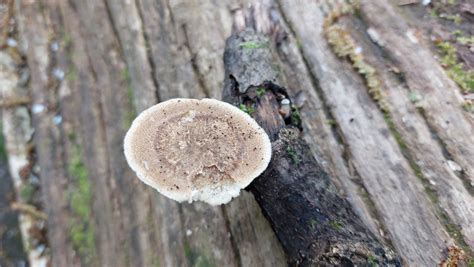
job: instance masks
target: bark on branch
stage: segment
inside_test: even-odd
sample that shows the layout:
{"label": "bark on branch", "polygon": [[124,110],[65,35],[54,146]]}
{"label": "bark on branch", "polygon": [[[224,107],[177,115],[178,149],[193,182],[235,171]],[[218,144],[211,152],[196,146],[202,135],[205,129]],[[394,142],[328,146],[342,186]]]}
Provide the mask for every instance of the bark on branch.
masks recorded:
{"label": "bark on branch", "polygon": [[224,58],[226,74],[223,96],[224,101],[234,104],[248,111],[266,131],[272,140],[273,153],[271,162],[267,170],[247,188],[252,192],[277,235],[287,255],[290,265],[310,265],[325,266],[329,265],[358,266],[376,265],[389,266],[401,266],[400,260],[393,250],[380,242],[363,224],[352,209],[347,200],[340,196],[334,184],[312,155],[306,142],[302,139],[297,110],[291,107],[293,115],[283,117],[280,113],[282,99],[290,99],[285,89],[277,84],[278,73],[274,70],[269,40],[249,29],[234,34],[227,40]]}

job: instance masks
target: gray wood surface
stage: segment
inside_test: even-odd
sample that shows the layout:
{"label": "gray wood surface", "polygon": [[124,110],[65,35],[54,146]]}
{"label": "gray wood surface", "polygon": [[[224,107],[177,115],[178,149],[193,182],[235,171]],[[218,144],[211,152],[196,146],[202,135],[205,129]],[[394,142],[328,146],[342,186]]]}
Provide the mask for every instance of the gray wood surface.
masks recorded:
{"label": "gray wood surface", "polygon": [[[89,1],[75,0],[27,1],[17,0],[11,5],[15,30],[11,35],[19,42],[17,47],[2,46],[2,51],[14,59],[8,68],[18,70],[16,74],[0,76],[2,83],[13,88],[8,93],[1,87],[2,119],[11,176],[15,177],[30,164],[27,152],[33,148],[41,185],[42,209],[46,211],[51,262],[56,266],[286,266],[286,259],[280,244],[252,195],[246,192],[226,205],[214,208],[202,203],[178,204],[163,197],[141,183],[127,166],[122,151],[123,136],[137,113],[156,103],[173,97],[220,98],[224,80],[223,53],[226,39],[245,17],[243,10],[253,3],[251,18],[256,19],[259,31],[269,36],[275,64],[281,82],[293,97],[302,90],[307,100],[300,110],[304,136],[312,152],[370,230],[386,242],[391,243],[408,266],[434,266],[447,257],[447,248],[456,244],[472,257],[474,246],[474,116],[464,109],[465,96],[440,63],[430,35],[441,25],[453,30],[460,28],[472,35],[472,22],[463,10],[461,26],[430,16],[430,7],[417,4],[398,6],[398,1],[365,1],[353,6],[356,12],[344,14],[345,1],[267,0],[257,1],[111,0]],[[375,68],[380,90],[375,96],[368,86],[366,76],[360,74],[350,56],[339,57],[329,42],[325,24],[329,23],[340,28],[352,41],[366,63]],[[18,139],[18,133],[34,130],[34,141]],[[29,77],[27,83],[20,72],[28,69]],[[459,0],[456,8],[473,3]],[[13,161],[18,154],[23,161]]]}

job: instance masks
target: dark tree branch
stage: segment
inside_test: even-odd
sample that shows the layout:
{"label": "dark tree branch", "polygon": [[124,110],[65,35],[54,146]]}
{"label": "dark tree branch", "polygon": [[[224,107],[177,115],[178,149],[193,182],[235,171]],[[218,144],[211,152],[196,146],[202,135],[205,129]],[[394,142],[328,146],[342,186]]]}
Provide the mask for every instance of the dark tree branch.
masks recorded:
{"label": "dark tree branch", "polygon": [[281,242],[286,253],[290,265],[323,265],[365,266],[374,264],[400,266],[399,257],[389,248],[381,243],[363,224],[352,209],[348,201],[340,196],[336,187],[312,155],[306,142],[302,139],[296,110],[292,107],[293,116],[281,111],[281,99],[289,99],[286,90],[277,84],[277,72],[273,69],[270,45],[267,39],[248,29],[232,35],[227,41],[224,57],[226,76],[223,94],[223,100],[246,109],[266,131],[272,140],[273,148],[272,160],[267,170],[251,184],[248,188],[254,195]]}

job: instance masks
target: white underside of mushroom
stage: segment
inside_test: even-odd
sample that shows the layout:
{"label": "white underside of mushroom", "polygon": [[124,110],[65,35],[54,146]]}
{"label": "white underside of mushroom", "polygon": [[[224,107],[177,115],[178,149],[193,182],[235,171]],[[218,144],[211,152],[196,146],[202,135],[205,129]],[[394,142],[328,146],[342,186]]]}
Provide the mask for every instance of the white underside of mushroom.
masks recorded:
{"label": "white underside of mushroom", "polygon": [[266,169],[271,157],[271,143],[266,133],[248,114],[227,103],[212,99],[172,99],[156,105],[144,111],[135,119],[124,140],[124,150],[126,158],[130,166],[144,183],[154,188],[165,196],[180,202],[204,201],[212,205],[224,204],[239,195],[241,189],[247,186]]}

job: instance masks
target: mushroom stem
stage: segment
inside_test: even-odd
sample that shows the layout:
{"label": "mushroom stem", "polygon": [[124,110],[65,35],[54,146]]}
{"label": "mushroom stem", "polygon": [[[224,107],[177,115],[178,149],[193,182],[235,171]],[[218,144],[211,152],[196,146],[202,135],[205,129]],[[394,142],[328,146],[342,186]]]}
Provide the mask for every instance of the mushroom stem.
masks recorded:
{"label": "mushroom stem", "polygon": [[[273,228],[285,251],[290,265],[309,265],[313,266],[340,265],[351,265],[366,266],[371,264],[401,266],[400,260],[393,250],[377,239],[368,229],[358,217],[347,200],[341,195],[328,175],[312,155],[306,142],[302,138],[298,120],[286,119],[279,113],[281,94],[290,99],[285,89],[277,84],[277,74],[272,67],[272,56],[268,45],[246,50],[244,43],[269,43],[267,39],[249,29],[238,33],[234,33],[227,41],[224,58],[226,77],[223,94],[224,101],[237,105],[253,103],[256,111],[251,115],[267,133],[272,141],[272,159],[266,171],[253,181],[248,188],[253,193],[263,212]],[[267,92],[259,97],[248,93],[254,88],[263,88]]]}

